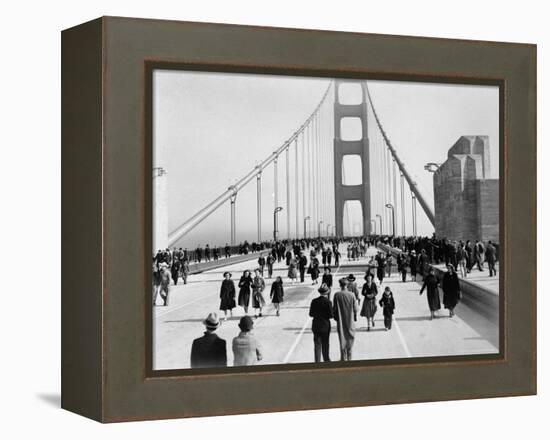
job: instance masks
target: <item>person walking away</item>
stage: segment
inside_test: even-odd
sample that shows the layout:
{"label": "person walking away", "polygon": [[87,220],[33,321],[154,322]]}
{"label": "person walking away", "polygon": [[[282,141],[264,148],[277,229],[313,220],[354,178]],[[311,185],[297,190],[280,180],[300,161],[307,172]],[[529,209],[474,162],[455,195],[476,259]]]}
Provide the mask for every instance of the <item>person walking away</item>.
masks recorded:
{"label": "person walking away", "polygon": [[485,252],[485,260],[487,261],[489,270],[489,277],[496,276],[496,267],[495,269],[496,261],[496,249],[492,243],[492,241],[488,241],[488,243]]}
{"label": "person walking away", "polygon": [[224,279],[221,286],[220,291],[220,308],[224,313],[224,320],[227,320],[227,311],[229,310],[231,318],[233,315],[232,309],[236,307],[235,299],[236,293],[235,285],[233,281],[231,272],[226,271],[223,275]]}
{"label": "person walking away", "polygon": [[255,275],[252,281],[252,293],[253,307],[255,310],[255,317],[258,318],[258,310],[259,312],[259,317],[262,317],[262,309],[265,305],[265,300],[263,296],[263,292],[265,288],[265,280],[261,277],[259,268],[255,270]]}
{"label": "person walking away", "polygon": [[191,355],[191,368],[204,368],[227,367],[227,362],[226,341],[218,336],[215,332],[219,326],[220,322],[217,313],[210,313],[203,322],[206,328],[206,330],[203,336],[194,340],[192,344]]}
{"label": "person walking away", "polygon": [[407,275],[408,259],[407,254],[403,253],[401,254],[400,271],[402,278],[402,282],[406,282]]}
{"label": "person walking away", "polygon": [[275,281],[272,283],[270,295],[271,301],[275,308],[276,312],[276,316],[280,316],[280,305],[284,300],[284,294],[283,281],[281,277],[277,276]]}
{"label": "person walking away", "polygon": [[366,282],[363,286],[362,290],[362,294],[364,298],[363,303],[361,310],[360,315],[365,317],[367,320],[367,331],[370,331],[371,325],[375,327],[374,317],[377,311],[376,298],[378,292],[376,284],[373,282],[373,278],[370,274],[365,277]]}
{"label": "person walking away", "polygon": [[275,258],[271,253],[267,256],[266,261],[266,262],[268,273],[268,278],[272,278],[273,272],[273,266],[275,262]]}
{"label": "person walking away", "polygon": [[189,262],[188,258],[184,255],[181,265],[180,272],[181,270],[181,275],[184,285],[188,284],[187,283],[189,272],[190,271],[189,266]]}
{"label": "person walking away", "polygon": [[337,247],[334,248],[334,249],[335,267],[339,267],[340,263],[341,254]]}
{"label": "person walking away", "polygon": [[160,292],[161,286],[161,270],[158,264],[157,263],[153,263],[153,306],[157,305],[156,304],[156,300]]}
{"label": "person walking away", "polygon": [[266,260],[265,258],[261,253],[258,259],[259,272],[263,278],[264,272],[264,266],[265,268]]}
{"label": "person walking away", "polygon": [[292,253],[290,249],[288,250],[287,250],[285,254],[286,266],[288,266],[290,265],[290,261],[292,257]]}
{"label": "person walking away", "polygon": [[340,287],[340,291],[335,293],[333,301],[333,316],[337,323],[337,328],[340,345],[341,361],[347,361],[352,360],[352,353],[355,335],[355,322],[357,319],[357,302],[354,294],[347,290],[347,279],[344,278],[339,280]]}
{"label": "person walking away", "polygon": [[234,357],[234,366],[242,366],[253,365],[262,360],[262,349],[260,344],[252,333],[253,325],[253,320],[248,316],[243,316],[240,320],[239,324],[240,332],[237,337],[234,338],[232,342],[232,349]]}
{"label": "person walking away", "polygon": [[303,283],[305,279],[305,273],[308,262],[307,258],[304,254],[302,250],[299,256],[298,263],[298,267],[300,274],[300,282]]}
{"label": "person walking away", "polygon": [[327,296],[330,302],[331,296],[331,292],[333,284],[333,277],[331,273],[331,268],[327,265],[324,269],[324,274],[323,274],[321,283],[326,285],[327,286],[329,290]]}
{"label": "person walking away", "polygon": [[310,305],[309,316],[313,318],[312,323],[312,330],[314,342],[314,356],[315,362],[321,362],[321,356],[324,362],[330,362],[329,340],[330,340],[331,325],[330,320],[333,316],[332,304],[328,298],[330,291],[329,287],[323,283],[318,290],[320,296],[312,300]]}
{"label": "person walking away", "polygon": [[332,255],[333,255],[332,251],[329,246],[327,249],[327,266],[330,267],[332,262]]}
{"label": "person walking away", "polygon": [[454,310],[460,298],[460,285],[458,277],[453,265],[449,264],[447,267],[448,271],[444,274],[442,279],[443,301],[444,307],[449,310],[449,316],[452,317],[454,316]]}
{"label": "person walking away", "polygon": [[245,314],[246,315],[248,314],[248,310],[250,302],[252,278],[249,270],[245,270],[242,275],[239,282],[238,286],[240,290],[239,289],[238,301],[238,305],[244,308]]}
{"label": "person walking away", "polygon": [[393,295],[389,286],[386,286],[383,293],[382,297],[379,302],[379,305],[383,308],[384,322],[385,327],[386,331],[390,330],[392,325],[393,315],[395,308],[395,303]]}
{"label": "person walking away", "polygon": [[431,316],[430,318],[432,321],[435,317],[435,312],[441,308],[440,301],[439,291],[438,289],[439,285],[439,281],[435,275],[435,270],[431,267],[428,274],[425,278],[421,289],[419,294],[421,295],[426,288],[427,292],[427,298]]}

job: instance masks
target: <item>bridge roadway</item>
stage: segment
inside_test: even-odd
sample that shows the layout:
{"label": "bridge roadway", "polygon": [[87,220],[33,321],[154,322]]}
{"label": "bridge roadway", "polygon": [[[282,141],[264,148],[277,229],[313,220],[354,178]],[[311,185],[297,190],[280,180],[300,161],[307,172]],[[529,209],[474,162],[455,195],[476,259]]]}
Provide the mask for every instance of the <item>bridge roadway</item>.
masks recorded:
{"label": "bridge roadway", "polygon": [[[498,325],[464,304],[458,304],[454,318],[448,318],[448,310],[442,309],[437,313],[437,319],[430,321],[426,293],[419,297],[420,283],[410,281],[402,282],[399,274],[394,272],[383,283],[392,289],[396,303],[393,328],[389,331],[385,331],[380,307],[375,317],[375,328],[367,332],[365,318],[358,316],[354,353],[354,359],[380,359],[498,353]],[[209,312],[219,311],[219,291],[224,270],[231,270],[236,286],[244,268],[253,269],[256,264],[255,259],[210,270],[189,276],[188,285],[171,286],[169,307],[158,306],[154,308],[153,331],[153,361],[155,369],[181,369],[190,367],[190,352],[193,339],[202,335],[204,330],[202,322]],[[279,275],[283,277],[285,292],[285,300],[281,308],[281,316],[277,317],[269,299],[269,293],[273,279],[266,279],[266,288],[264,295],[268,303],[261,318],[255,320],[254,333],[264,349],[262,364],[273,364],[313,362],[313,339],[311,329],[311,320],[308,315],[311,300],[317,296],[317,286],[312,286],[310,278],[306,275],[306,282],[292,285],[286,276],[287,270],[284,261],[275,265],[274,276]],[[338,279],[352,273],[356,276],[359,288],[363,286],[367,260],[377,249],[369,248],[367,257],[356,261],[349,261],[343,257],[340,268],[333,268],[335,285]],[[230,341],[239,333],[238,322],[244,311],[237,305],[233,317],[224,322],[216,333],[227,341],[228,353],[228,366],[234,365]],[[331,360],[339,360],[339,344],[334,321],[330,341]],[[345,257],[346,253],[343,246],[340,253]]]}

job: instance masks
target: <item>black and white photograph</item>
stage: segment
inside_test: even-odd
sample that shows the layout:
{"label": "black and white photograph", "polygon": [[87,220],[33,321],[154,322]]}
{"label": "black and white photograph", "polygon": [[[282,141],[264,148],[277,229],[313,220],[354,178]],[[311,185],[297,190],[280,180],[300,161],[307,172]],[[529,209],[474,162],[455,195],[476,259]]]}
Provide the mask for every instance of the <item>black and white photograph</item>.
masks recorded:
{"label": "black and white photograph", "polygon": [[152,340],[154,370],[209,368],[499,354],[499,330],[499,86],[369,79],[365,80],[157,69],[152,74],[153,159]]}

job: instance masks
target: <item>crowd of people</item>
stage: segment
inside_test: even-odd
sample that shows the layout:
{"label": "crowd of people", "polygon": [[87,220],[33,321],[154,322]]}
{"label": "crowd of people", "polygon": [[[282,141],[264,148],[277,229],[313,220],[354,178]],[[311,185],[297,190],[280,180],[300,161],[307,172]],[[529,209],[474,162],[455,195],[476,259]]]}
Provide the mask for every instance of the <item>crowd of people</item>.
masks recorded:
{"label": "crowd of people", "polygon": [[[385,331],[391,330],[396,303],[392,290],[383,281],[396,270],[400,275],[402,281],[421,281],[420,295],[426,294],[431,319],[436,318],[436,311],[441,309],[440,289],[443,291],[443,305],[448,311],[451,318],[461,297],[457,266],[465,278],[476,264],[478,270],[483,271],[485,261],[489,265],[491,277],[496,273],[494,266],[497,256],[497,247],[490,242],[484,244],[479,240],[471,247],[469,240],[465,243],[423,238],[402,238],[369,236],[364,238],[317,240],[298,240],[277,244],[266,255],[260,254],[253,275],[249,269],[243,272],[236,287],[231,272],[225,272],[220,291],[220,310],[224,313],[223,320],[233,316],[233,310],[238,306],[242,307],[244,314],[239,323],[240,333],[233,341],[234,365],[253,365],[262,359],[261,346],[251,332],[254,320],[249,315],[249,308],[252,304],[255,319],[261,317],[266,304],[264,272],[267,268],[267,278],[273,278],[273,266],[275,262],[284,260],[287,267],[287,277],[291,285],[297,283],[305,283],[306,272],[310,277],[312,285],[320,285],[317,289],[319,296],[312,300],[309,309],[309,315],[312,319],[312,327],[315,362],[330,361],[329,339],[332,327],[331,320],[335,320],[340,346],[340,361],[352,360],[356,323],[359,316],[366,318],[368,332],[375,326],[375,316],[380,306],[382,310]],[[333,281],[332,268],[341,265],[340,249],[343,245],[347,252],[348,261],[354,261],[367,258],[367,251],[370,246],[376,246],[379,250],[367,260],[363,287],[359,290],[355,275],[351,274],[338,280],[338,290],[332,295]],[[208,355],[203,362],[200,353],[204,352],[203,338],[213,338],[210,334],[215,332],[212,322],[221,323],[217,313],[212,313],[205,321],[207,333],[195,341],[192,356],[192,366],[226,366],[227,360],[226,353],[220,355],[215,365],[211,365]],[[271,286],[269,298],[274,307],[276,316],[280,316],[281,308],[285,295],[282,276],[276,276]],[[446,263],[447,271],[441,276],[436,275],[433,265],[442,261]]]}

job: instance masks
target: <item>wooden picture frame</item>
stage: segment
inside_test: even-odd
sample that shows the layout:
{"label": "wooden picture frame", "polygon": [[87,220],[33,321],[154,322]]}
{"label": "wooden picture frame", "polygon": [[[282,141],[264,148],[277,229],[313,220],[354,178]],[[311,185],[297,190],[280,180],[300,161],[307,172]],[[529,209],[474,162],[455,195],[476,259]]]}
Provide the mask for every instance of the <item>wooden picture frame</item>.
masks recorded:
{"label": "wooden picture frame", "polygon": [[[62,32],[62,408],[105,422],[263,412],[536,394],[536,45],[487,42],[152,20],[104,17]],[[406,360],[335,362],[320,367],[309,364],[278,365],[214,371],[181,370],[154,372],[151,367],[150,251],[151,247],[151,71],[156,67],[231,72],[498,85],[500,89],[500,228],[501,239],[500,354]]]}

